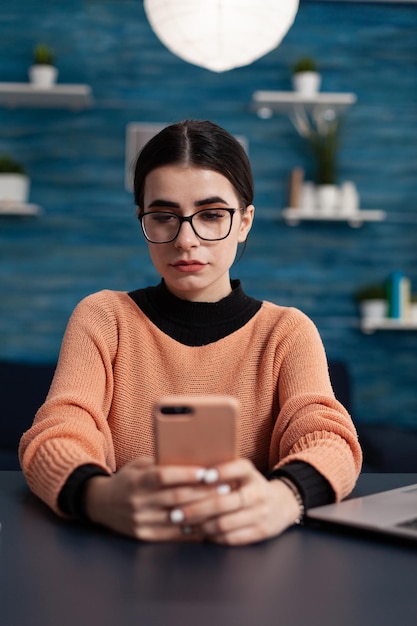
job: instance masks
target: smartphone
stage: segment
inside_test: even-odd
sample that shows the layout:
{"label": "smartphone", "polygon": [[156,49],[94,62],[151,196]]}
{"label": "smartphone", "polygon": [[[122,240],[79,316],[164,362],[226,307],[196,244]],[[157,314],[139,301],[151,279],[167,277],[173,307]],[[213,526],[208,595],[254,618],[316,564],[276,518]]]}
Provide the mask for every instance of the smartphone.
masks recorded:
{"label": "smartphone", "polygon": [[217,464],[235,459],[237,455],[237,430],[238,400],[229,396],[168,396],[160,399],[154,406],[154,416],[157,464],[166,465],[196,465],[206,467],[211,467]]}

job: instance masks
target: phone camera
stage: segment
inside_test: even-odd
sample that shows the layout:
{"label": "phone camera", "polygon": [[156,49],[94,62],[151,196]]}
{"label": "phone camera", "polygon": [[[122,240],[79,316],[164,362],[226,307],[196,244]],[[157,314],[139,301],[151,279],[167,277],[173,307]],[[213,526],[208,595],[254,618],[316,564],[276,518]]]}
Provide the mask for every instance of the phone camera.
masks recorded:
{"label": "phone camera", "polygon": [[191,414],[193,411],[192,407],[188,406],[166,406],[161,408],[161,412],[162,414],[171,415],[182,415]]}

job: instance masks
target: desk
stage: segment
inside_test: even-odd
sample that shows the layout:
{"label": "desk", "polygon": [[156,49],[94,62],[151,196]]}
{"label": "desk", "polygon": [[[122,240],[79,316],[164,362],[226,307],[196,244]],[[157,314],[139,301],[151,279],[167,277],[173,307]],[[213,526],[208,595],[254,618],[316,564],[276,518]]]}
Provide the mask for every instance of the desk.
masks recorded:
{"label": "desk", "polygon": [[[2,471],[0,478],[0,625],[5,626],[250,626],[259,625],[300,626],[406,626],[417,623],[417,548],[380,539],[326,531],[309,527],[294,527],[278,538],[253,546],[233,548],[204,544],[142,544],[98,528],[79,525],[58,519],[28,491],[21,473]],[[360,478],[354,494],[361,495],[416,482],[417,474],[364,474]]]}

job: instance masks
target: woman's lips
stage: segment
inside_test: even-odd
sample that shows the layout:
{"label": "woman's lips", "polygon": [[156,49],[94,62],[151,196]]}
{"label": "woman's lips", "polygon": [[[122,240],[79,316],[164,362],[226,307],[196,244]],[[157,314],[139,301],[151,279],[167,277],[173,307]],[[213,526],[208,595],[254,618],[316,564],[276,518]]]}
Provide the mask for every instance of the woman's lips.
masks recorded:
{"label": "woman's lips", "polygon": [[188,261],[180,261],[171,265],[173,268],[180,272],[186,273],[197,272],[205,268],[205,264],[195,260]]}

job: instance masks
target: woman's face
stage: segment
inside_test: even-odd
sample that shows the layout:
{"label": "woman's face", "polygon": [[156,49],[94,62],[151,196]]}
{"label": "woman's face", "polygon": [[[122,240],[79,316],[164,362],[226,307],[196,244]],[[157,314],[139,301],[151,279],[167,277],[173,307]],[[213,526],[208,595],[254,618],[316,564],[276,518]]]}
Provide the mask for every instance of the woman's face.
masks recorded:
{"label": "woman's face", "polygon": [[[165,281],[167,288],[174,294],[183,299],[194,301],[216,302],[231,292],[229,271],[236,255],[238,243],[245,241],[252,224],[254,208],[251,204],[246,211],[236,211],[233,216],[232,226],[229,236],[219,241],[206,241],[199,238],[193,230],[189,222],[183,222],[175,240],[169,243],[157,244],[147,242],[153,264]],[[152,170],[146,177],[144,191],[144,206],[140,208],[143,212],[156,211],[167,211],[182,216],[189,216],[203,209],[224,208],[241,209],[235,189],[226,177],[212,170],[180,165],[168,165]]]}

